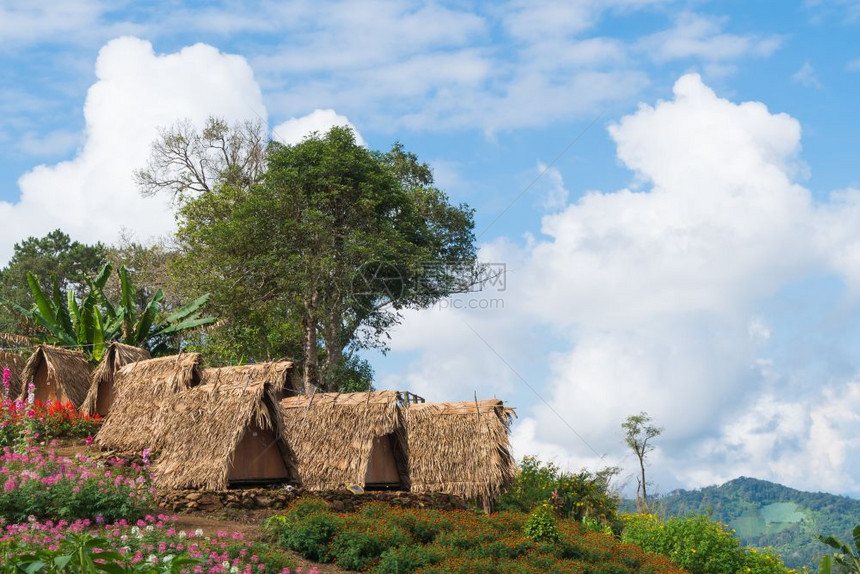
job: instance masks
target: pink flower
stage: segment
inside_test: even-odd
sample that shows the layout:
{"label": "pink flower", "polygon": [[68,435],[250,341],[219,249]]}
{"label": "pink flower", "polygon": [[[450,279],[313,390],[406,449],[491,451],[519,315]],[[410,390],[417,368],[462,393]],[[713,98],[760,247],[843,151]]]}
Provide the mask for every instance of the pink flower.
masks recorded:
{"label": "pink flower", "polygon": [[87,446],[91,445],[94,441],[93,437],[91,436],[87,436],[85,439],[85,443]]}

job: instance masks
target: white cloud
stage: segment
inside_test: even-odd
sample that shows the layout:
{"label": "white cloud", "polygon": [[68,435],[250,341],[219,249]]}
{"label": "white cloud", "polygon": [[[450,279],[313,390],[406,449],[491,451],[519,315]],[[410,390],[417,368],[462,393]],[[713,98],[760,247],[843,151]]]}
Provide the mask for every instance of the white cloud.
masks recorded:
{"label": "white cloud", "polygon": [[782,42],[778,36],[741,35],[724,32],[723,26],[727,19],[706,16],[689,12],[684,12],[679,15],[673,28],[656,33],[641,40],[638,44],[638,48],[659,62],[695,58],[713,62],[749,57],[767,57],[779,48]]}
{"label": "white cloud", "polygon": [[364,147],[365,143],[357,129],[352,125],[346,117],[338,114],[332,109],[322,110],[318,109],[305,116],[298,118],[292,118],[272,128],[272,138],[288,145],[294,145],[300,143],[309,135],[314,132],[325,134],[333,127],[337,126],[350,127],[355,134],[357,143]]}
{"label": "white cloud", "polygon": [[[542,237],[527,239],[521,248],[503,241],[491,245],[500,260],[516,260],[517,280],[509,280],[505,312],[474,329],[506,346],[500,354],[527,377],[550,406],[539,400],[531,410],[522,412],[514,437],[519,455],[540,452],[572,468],[631,463],[621,439],[620,424],[629,415],[645,409],[666,429],[654,454],[655,477],[663,487],[696,486],[745,474],[815,488],[857,492],[859,469],[847,454],[857,447],[856,382],[832,383],[833,390],[821,390],[822,380],[787,381],[786,365],[767,357],[773,338],[781,335],[764,310],[789,285],[813,277],[838,273],[851,293],[860,293],[860,192],[847,190],[825,205],[817,205],[796,179],[806,173],[800,157],[800,123],[757,102],[734,103],[717,96],[697,75],[686,75],[675,84],[673,99],[645,106],[609,127],[621,161],[635,173],[640,191],[593,192],[543,218]],[[456,321],[425,331],[423,318],[412,336],[424,338],[413,348],[426,350],[412,368],[428,374],[442,357],[435,350],[449,344]],[[552,341],[555,349],[533,359],[516,337],[544,330],[543,342]],[[449,350],[468,357],[483,344],[459,335]],[[491,389],[494,373],[486,358],[479,362],[493,374],[488,378],[475,369],[465,371],[477,387]],[[531,397],[514,378],[514,397]],[[808,460],[815,460],[816,473],[808,473]]]}
{"label": "white cloud", "polygon": [[538,192],[540,196],[538,200],[538,205],[545,210],[555,210],[563,208],[567,204],[568,192],[564,186],[563,180],[561,174],[557,168],[550,166],[538,161],[537,172],[539,178],[537,182]]}
{"label": "white cloud", "polygon": [[43,40],[59,37],[66,41],[72,36],[77,36],[97,25],[103,12],[103,8],[100,2],[93,0],[71,0],[58,3],[41,2],[29,0],[9,0],[0,5],[0,43],[6,46]]}
{"label": "white cloud", "polygon": [[166,233],[174,228],[173,216],[165,198],[141,198],[133,183],[132,171],[145,165],[151,143],[161,128],[184,118],[201,125],[210,114],[232,121],[266,116],[259,89],[247,62],[241,57],[222,54],[212,47],[199,44],[168,55],[156,55],[148,42],[128,37],[111,41],[100,51],[96,67],[97,82],[88,91],[85,107],[86,126],[81,149],[74,159],[53,165],[38,166],[19,178],[21,197],[17,203],[0,203],[0,217],[3,221],[0,260],[9,260],[12,244],[28,236],[39,236],[59,226],[76,239],[89,242],[115,240],[122,228],[134,229],[142,238]]}
{"label": "white cloud", "polygon": [[806,87],[821,88],[822,85],[817,76],[813,67],[809,61],[806,61],[791,77],[794,82]]}

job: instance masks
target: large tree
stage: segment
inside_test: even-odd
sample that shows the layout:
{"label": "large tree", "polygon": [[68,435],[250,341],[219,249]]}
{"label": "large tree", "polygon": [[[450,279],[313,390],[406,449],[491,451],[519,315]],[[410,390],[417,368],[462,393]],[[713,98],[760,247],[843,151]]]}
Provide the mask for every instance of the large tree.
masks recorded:
{"label": "large tree", "polygon": [[[48,291],[52,289],[51,278],[55,277],[62,292],[76,289],[83,285],[87,276],[94,274],[105,264],[107,252],[105,246],[100,243],[89,245],[73,240],[58,228],[43,237],[30,237],[14,245],[14,253],[7,266],[0,271],[0,297],[26,308],[34,304],[32,292],[28,285],[27,274],[32,273],[40,279],[42,289]],[[40,331],[39,327],[24,316],[11,313],[4,307],[0,312],[0,331],[19,333],[26,336],[33,335]]]}
{"label": "large tree", "polygon": [[[176,270],[202,291],[211,291],[220,315],[219,303],[245,313],[244,326],[257,327],[254,321],[277,326],[282,332],[299,335],[305,387],[336,390],[344,369],[354,362],[353,350],[365,347],[385,347],[388,330],[399,321],[402,309],[425,307],[461,287],[475,265],[473,210],[464,205],[452,205],[446,195],[434,186],[430,168],[397,144],[387,153],[373,152],[357,144],[352,130],[337,126],[325,134],[313,134],[297,145],[268,144],[266,171],[260,184],[248,183],[249,178],[226,177],[193,196],[187,194],[180,199],[178,237],[184,249]],[[230,319],[242,326],[242,313],[234,313]]]}
{"label": "large tree", "polygon": [[663,429],[652,424],[652,418],[644,411],[636,415],[630,415],[621,425],[624,432],[625,444],[634,451],[641,471],[637,477],[637,511],[642,512],[647,511],[648,499],[645,472],[647,454],[654,450],[654,445],[650,441],[662,434]]}

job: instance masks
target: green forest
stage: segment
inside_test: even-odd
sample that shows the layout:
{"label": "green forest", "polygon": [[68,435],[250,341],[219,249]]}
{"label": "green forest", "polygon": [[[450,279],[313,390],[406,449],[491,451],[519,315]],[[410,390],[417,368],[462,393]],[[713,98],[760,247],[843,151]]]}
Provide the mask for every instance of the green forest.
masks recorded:
{"label": "green forest", "polygon": [[807,567],[816,572],[820,556],[827,552],[827,546],[817,540],[816,536],[831,534],[843,540],[851,540],[852,530],[860,521],[860,500],[824,493],[805,492],[767,481],[752,478],[740,477],[722,485],[693,490],[678,490],[661,497],[656,501],[657,512],[667,517],[702,514],[729,525],[736,533],[744,545],[759,548],[772,546],[781,554],[786,565],[793,568]]}

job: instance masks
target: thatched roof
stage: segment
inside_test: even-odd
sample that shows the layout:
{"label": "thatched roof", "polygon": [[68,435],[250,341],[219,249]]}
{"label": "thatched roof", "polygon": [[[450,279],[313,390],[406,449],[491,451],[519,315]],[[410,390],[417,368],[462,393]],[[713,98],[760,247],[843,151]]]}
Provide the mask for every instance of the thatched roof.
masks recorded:
{"label": "thatched roof", "polygon": [[294,362],[288,361],[277,361],[244,365],[202,369],[203,384],[209,385],[230,384],[249,384],[265,382],[271,383],[275,392],[286,392],[292,394],[296,393],[296,382],[293,377],[296,371]]}
{"label": "thatched roof", "polygon": [[235,451],[249,427],[254,422],[258,428],[272,431],[277,440],[278,450],[288,469],[292,467],[286,446],[282,439],[281,412],[277,402],[275,385],[265,381],[246,383],[242,382],[228,383],[223,381],[218,385],[206,384],[180,392],[164,407],[160,424],[165,427],[163,448],[154,469],[155,480],[160,486],[168,488],[199,488],[218,490],[227,488],[229,472]]}
{"label": "thatched roof", "polygon": [[90,387],[81,409],[84,414],[93,415],[96,411],[99,388],[103,385],[113,384],[116,371],[126,365],[139,361],[150,359],[151,355],[147,350],[114,341],[107,348],[100,363],[92,374]]}
{"label": "thatched roof", "polygon": [[[402,453],[402,425],[399,393],[395,391],[377,391],[364,393],[317,393],[312,396],[299,396],[283,399],[280,403],[283,413],[285,439],[295,457],[300,483],[306,488],[314,490],[336,489],[351,484],[364,484],[374,439],[395,432]],[[403,478],[405,483],[405,461],[401,461],[403,465]]]}
{"label": "thatched roof", "polygon": [[47,345],[38,345],[27,361],[21,373],[22,387],[17,396],[24,401],[27,397],[27,384],[36,379],[36,375],[40,365],[44,361],[47,367],[48,380],[54,381],[57,386],[78,409],[85,399],[89,387],[92,368],[84,354],[76,349],[69,349]]}
{"label": "thatched roof", "polygon": [[21,389],[21,374],[26,363],[26,359],[19,354],[11,351],[0,349],[0,372],[5,368],[10,369],[10,388],[8,397],[13,399],[19,396]]}
{"label": "thatched roof", "polygon": [[114,388],[116,395],[110,413],[96,436],[96,442],[103,446],[123,451],[140,451],[145,448],[158,448],[164,440],[161,434],[167,430],[160,423],[163,409],[174,400],[177,393],[199,384],[201,380],[199,365],[202,358],[199,353],[180,353],[182,354],[135,362],[122,367],[115,375]]}
{"label": "thatched roof", "polygon": [[499,399],[467,402],[412,404],[404,408],[408,450],[408,461],[411,490],[417,492],[449,492],[468,498],[497,495],[501,488],[513,481],[516,469],[509,441],[509,417],[514,415],[513,409],[507,409]]}

